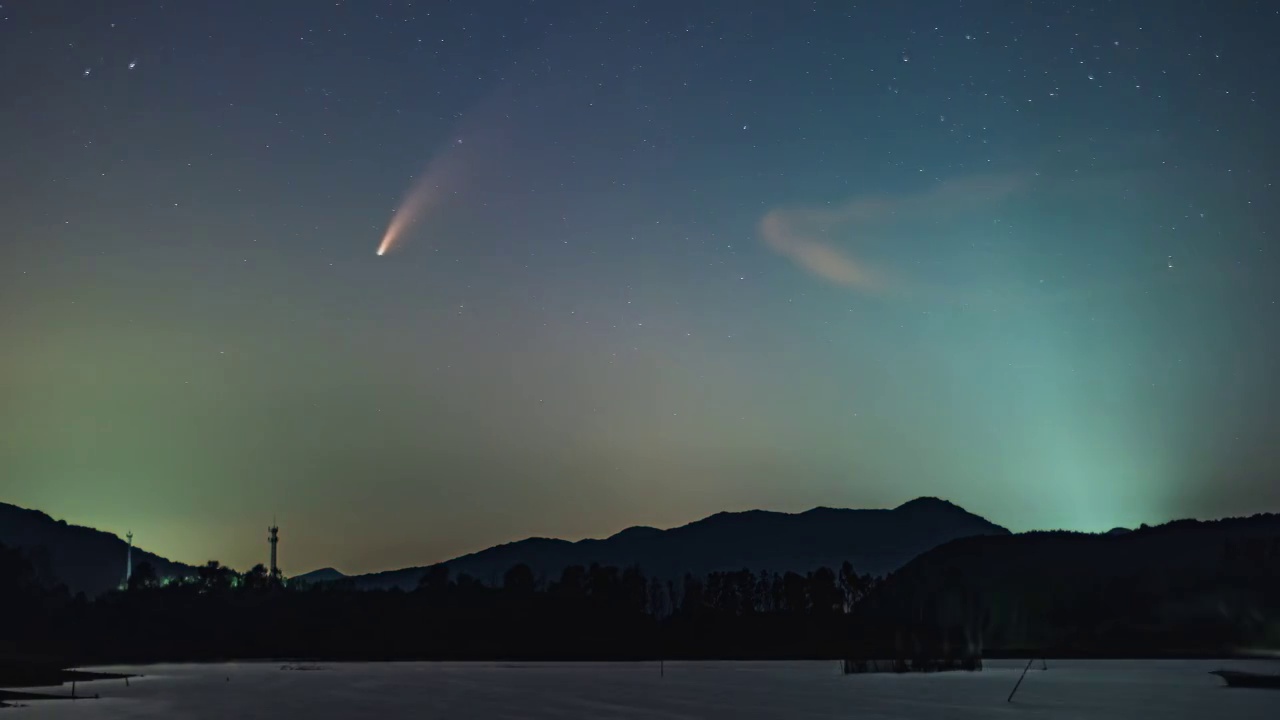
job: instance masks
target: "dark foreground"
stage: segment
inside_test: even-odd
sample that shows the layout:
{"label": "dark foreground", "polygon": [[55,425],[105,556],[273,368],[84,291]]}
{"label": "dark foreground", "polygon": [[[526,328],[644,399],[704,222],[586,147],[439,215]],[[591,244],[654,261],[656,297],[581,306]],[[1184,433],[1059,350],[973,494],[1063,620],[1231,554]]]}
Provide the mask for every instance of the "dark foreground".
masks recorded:
{"label": "dark foreground", "polygon": [[144,562],[134,569],[128,587],[93,598],[74,596],[36,569],[24,551],[0,548],[0,615],[7,623],[0,640],[0,661],[18,659],[54,667],[266,658],[317,658],[353,661],[400,660],[475,661],[899,659],[921,667],[952,664],[970,657],[1131,658],[1229,657],[1243,647],[1280,648],[1280,519],[1265,517],[1209,523],[1175,523],[1115,537],[1054,533],[960,539],[928,552],[884,579],[861,575],[849,564],[802,573],[741,570],[673,580],[646,576],[639,567],[569,566],[556,578],[541,578],[521,564],[487,584],[438,566],[426,568],[415,590],[361,590],[342,582],[311,585],[288,583],[258,567],[241,574],[212,561],[190,578],[160,579]]}
{"label": "dark foreground", "polygon": [[[105,672],[63,669],[53,665],[34,663],[0,662],[0,708],[12,702],[86,699],[94,696],[93,691],[85,692],[84,684],[97,681],[120,680],[128,685],[129,679],[137,676],[125,673]],[[18,690],[12,688],[42,688],[41,692]],[[66,692],[49,692],[48,688],[63,688]]]}
{"label": "dark foreground", "polygon": [[1280,673],[1262,673],[1225,670],[1216,670],[1209,673],[1221,677],[1229,687],[1263,689],[1280,689]]}

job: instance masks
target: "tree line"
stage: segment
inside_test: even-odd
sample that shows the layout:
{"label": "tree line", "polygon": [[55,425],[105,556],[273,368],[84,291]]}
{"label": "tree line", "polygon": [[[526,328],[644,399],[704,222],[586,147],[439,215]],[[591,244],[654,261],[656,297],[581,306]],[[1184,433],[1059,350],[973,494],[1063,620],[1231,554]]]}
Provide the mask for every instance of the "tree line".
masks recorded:
{"label": "tree line", "polygon": [[1190,571],[1173,563],[1104,567],[1097,554],[1081,554],[1079,546],[1107,541],[1045,533],[1023,539],[972,539],[928,556],[883,579],[857,573],[850,564],[803,573],[741,570],[672,579],[646,576],[640,567],[570,566],[553,579],[538,578],[527,565],[515,565],[492,587],[440,564],[427,569],[414,590],[358,590],[349,578],[309,585],[273,576],[259,564],[243,574],[212,560],[185,578],[161,578],[144,562],[135,567],[126,587],[94,598],[75,595],[34,569],[28,553],[0,546],[0,613],[10,628],[0,635],[0,659],[25,658],[83,664],[247,658],[550,660],[908,658],[935,659],[1006,655],[1107,656],[1220,655],[1238,647],[1280,642],[1280,537],[1228,542],[1213,552],[1213,562]]}
{"label": "tree line", "polygon": [[646,576],[639,567],[569,566],[553,580],[540,580],[526,564],[509,568],[498,586],[489,586],[466,574],[452,575],[444,564],[427,568],[414,590],[359,590],[347,579],[314,584],[294,583],[271,575],[259,564],[243,574],[212,560],[186,578],[160,578],[149,564],[140,562],[123,588],[94,598],[70,595],[63,587],[40,584],[21,552],[7,548],[0,563],[0,613],[25,619],[14,633],[0,636],[0,656],[55,656],[79,663],[282,657],[358,659],[594,659],[843,657],[856,607],[877,585],[878,579],[856,573],[847,562],[837,572],[823,567],[808,573],[735,571],[672,580]]}

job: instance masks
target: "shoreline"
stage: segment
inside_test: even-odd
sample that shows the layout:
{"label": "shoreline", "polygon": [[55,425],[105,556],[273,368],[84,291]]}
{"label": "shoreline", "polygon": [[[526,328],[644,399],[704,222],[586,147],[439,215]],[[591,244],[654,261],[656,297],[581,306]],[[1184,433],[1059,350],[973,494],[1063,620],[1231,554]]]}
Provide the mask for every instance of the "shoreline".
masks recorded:
{"label": "shoreline", "polygon": [[[51,662],[47,660],[27,662],[10,660],[0,665],[0,701],[21,699],[10,694],[21,689],[60,687],[67,684],[138,678],[145,675],[82,668],[143,667],[160,665],[279,664],[286,670],[302,667],[313,671],[321,664],[396,664],[419,663],[462,664],[521,663],[553,665],[582,663],[622,665],[644,663],[717,663],[839,662],[847,660],[891,659],[892,654],[859,653],[842,657],[830,656],[713,655],[647,656],[565,656],[520,654],[483,656],[364,656],[354,655],[207,657],[93,658],[76,664]],[[1032,660],[1085,661],[1274,660],[1280,657],[1275,651],[1248,649],[1215,652],[1199,651],[1150,653],[1134,652],[1093,653],[1045,650],[1035,651],[1009,649],[981,654],[980,659],[986,661],[1013,661]]]}
{"label": "shoreline", "polygon": [[[883,659],[890,656],[872,656],[852,655],[848,657],[806,656],[714,656],[618,657],[583,656],[577,657],[520,656],[456,657],[426,656],[390,657],[321,655],[317,656],[295,656],[190,658],[114,659],[96,660],[57,671],[85,675],[76,679],[81,682],[142,677],[142,675],[105,672],[78,668],[142,667],[161,665],[272,664],[304,666],[326,663],[335,664],[398,664],[405,663],[476,664],[501,663],[571,664],[589,663],[606,665],[668,662],[693,663],[766,663],[797,662],[838,662],[848,659]],[[981,655],[981,659],[989,661],[1056,660],[1079,661],[1164,661],[1213,660],[1228,661],[1277,659],[1274,655],[1257,652],[1203,652],[1144,654],[1107,654],[1032,652],[1002,652]],[[0,688],[49,686],[45,685],[12,685],[5,682],[8,678],[0,671]]]}

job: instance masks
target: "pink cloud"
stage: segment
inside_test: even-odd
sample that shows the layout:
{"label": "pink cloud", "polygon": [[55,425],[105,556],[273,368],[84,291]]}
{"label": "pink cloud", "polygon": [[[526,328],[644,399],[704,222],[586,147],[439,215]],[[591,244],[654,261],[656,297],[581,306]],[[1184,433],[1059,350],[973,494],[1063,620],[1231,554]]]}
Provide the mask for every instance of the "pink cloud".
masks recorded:
{"label": "pink cloud", "polygon": [[880,295],[897,285],[887,268],[877,267],[857,257],[846,246],[850,240],[864,241],[872,225],[895,217],[932,218],[948,213],[977,208],[999,201],[1025,185],[1028,177],[1021,174],[994,174],[973,176],[947,181],[928,191],[915,194],[858,196],[836,207],[790,207],[771,210],[759,221],[759,232],[766,245],[813,275],[867,294]]}

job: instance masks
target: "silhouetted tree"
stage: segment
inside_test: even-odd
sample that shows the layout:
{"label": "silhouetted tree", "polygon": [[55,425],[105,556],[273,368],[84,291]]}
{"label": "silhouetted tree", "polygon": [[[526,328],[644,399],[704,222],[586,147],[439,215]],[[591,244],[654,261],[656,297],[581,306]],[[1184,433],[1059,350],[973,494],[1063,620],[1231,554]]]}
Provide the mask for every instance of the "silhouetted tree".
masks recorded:
{"label": "silhouetted tree", "polygon": [[158,584],[158,578],[154,567],[149,561],[141,561],[131,572],[128,583],[128,589],[134,591],[144,589],[155,588]]}
{"label": "silhouetted tree", "polygon": [[842,563],[839,573],[838,581],[843,598],[843,608],[846,613],[850,613],[860,597],[860,579],[848,560]]}
{"label": "silhouetted tree", "polygon": [[552,585],[552,593],[558,598],[564,600],[580,600],[586,598],[586,568],[580,565],[566,566],[562,571],[560,579]]}
{"label": "silhouetted tree", "polygon": [[770,588],[769,590],[772,606],[775,612],[784,612],[789,610],[787,603],[787,597],[785,588],[782,577],[779,573],[773,572],[770,577],[769,584]]}
{"label": "silhouetted tree", "polygon": [[724,589],[724,575],[720,572],[712,572],[707,575],[703,584],[703,603],[707,609],[715,611],[723,611],[727,609],[727,600]]}
{"label": "silhouetted tree", "polygon": [[649,583],[647,592],[648,596],[647,600],[649,612],[655,617],[659,619],[664,619],[672,613],[668,603],[666,590],[662,582],[658,578],[654,577],[649,579]]}
{"label": "silhouetted tree", "polygon": [[523,563],[518,563],[505,572],[503,582],[503,590],[518,597],[526,597],[533,594],[535,587],[535,579],[532,571],[529,566]]}
{"label": "silhouetted tree", "polygon": [[430,598],[438,600],[444,597],[449,587],[449,570],[446,564],[438,563],[428,567],[418,582],[416,589]]}
{"label": "silhouetted tree", "polygon": [[771,582],[771,577],[769,572],[766,570],[761,572],[757,578],[754,592],[756,607],[760,612],[771,613],[778,609],[774,601]]}
{"label": "silhouetted tree", "polygon": [[594,604],[599,607],[617,607],[621,605],[618,593],[620,583],[618,573],[618,568],[611,566],[604,567],[594,563],[589,568],[587,574],[587,587],[589,595],[593,600]]}
{"label": "silhouetted tree", "polygon": [[268,571],[264,565],[260,563],[255,565],[248,571],[242,575],[241,580],[242,587],[248,590],[255,591],[260,591],[265,590],[271,585],[271,578]]}
{"label": "silhouetted tree", "polygon": [[799,614],[809,610],[807,581],[805,577],[788,570],[782,577],[782,587],[784,599],[784,607],[786,611]]}
{"label": "silhouetted tree", "polygon": [[224,566],[218,560],[211,560],[198,568],[197,581],[202,592],[215,592],[227,590],[233,586],[235,577],[234,570]]}
{"label": "silhouetted tree", "polygon": [[690,574],[686,574],[683,583],[683,593],[680,605],[680,611],[687,615],[696,615],[704,610],[706,604],[705,600],[704,583]]}
{"label": "silhouetted tree", "polygon": [[835,575],[829,568],[823,567],[812,571],[808,577],[808,594],[812,611],[819,614],[830,614],[838,611],[842,604],[841,596],[837,588]]}
{"label": "silhouetted tree", "polygon": [[632,565],[623,571],[619,584],[619,590],[620,609],[628,612],[639,613],[645,613],[648,607],[647,596],[647,587],[645,577],[638,566]]}

